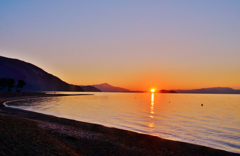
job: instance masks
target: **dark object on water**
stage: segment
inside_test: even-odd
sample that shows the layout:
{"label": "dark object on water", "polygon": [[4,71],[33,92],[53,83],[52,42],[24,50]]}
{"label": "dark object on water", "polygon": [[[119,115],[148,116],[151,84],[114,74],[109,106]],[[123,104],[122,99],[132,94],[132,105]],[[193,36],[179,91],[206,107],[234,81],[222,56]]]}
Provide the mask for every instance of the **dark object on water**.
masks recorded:
{"label": "dark object on water", "polygon": [[200,105],[203,106],[203,104]]}

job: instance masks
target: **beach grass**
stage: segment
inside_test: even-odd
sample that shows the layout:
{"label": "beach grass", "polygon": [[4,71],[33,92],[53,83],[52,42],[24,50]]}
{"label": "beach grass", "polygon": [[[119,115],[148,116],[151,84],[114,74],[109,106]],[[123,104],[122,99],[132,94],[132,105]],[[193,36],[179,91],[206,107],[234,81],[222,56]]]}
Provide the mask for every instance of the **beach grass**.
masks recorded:
{"label": "beach grass", "polygon": [[3,106],[3,101],[20,98],[54,96],[63,96],[56,94],[48,95],[40,93],[22,93],[20,94],[8,95],[0,96],[1,103],[0,112],[0,155],[95,155],[144,155],[142,156],[151,155],[172,155],[176,156],[180,155],[184,156],[189,155],[197,155],[202,156],[211,155],[222,155],[226,156],[231,155],[240,155],[240,154],[225,151],[197,145],[164,139],[158,137],[115,128],[111,128],[95,124],[87,123],[38,113],[6,107]]}

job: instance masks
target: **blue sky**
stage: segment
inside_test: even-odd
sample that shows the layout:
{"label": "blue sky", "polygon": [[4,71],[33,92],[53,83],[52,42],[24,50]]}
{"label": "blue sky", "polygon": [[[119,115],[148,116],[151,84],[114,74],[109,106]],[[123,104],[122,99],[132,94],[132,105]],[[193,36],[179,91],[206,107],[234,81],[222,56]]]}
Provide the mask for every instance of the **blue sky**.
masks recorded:
{"label": "blue sky", "polygon": [[149,87],[155,87],[161,89],[188,89],[206,87],[215,87],[220,86],[240,89],[239,81],[240,77],[240,0],[224,0],[168,1],[30,1],[11,1],[1,0],[0,5],[0,55],[20,59],[34,64],[70,83],[83,85],[107,82],[111,84],[128,88],[134,90],[145,90]]}

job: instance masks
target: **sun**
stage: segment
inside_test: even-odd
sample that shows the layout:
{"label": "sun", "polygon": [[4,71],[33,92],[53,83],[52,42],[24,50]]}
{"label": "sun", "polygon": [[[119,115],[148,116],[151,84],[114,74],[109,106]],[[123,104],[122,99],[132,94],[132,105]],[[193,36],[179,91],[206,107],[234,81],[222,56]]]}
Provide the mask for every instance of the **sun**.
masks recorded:
{"label": "sun", "polygon": [[153,93],[155,92],[155,89],[153,89],[149,90]]}

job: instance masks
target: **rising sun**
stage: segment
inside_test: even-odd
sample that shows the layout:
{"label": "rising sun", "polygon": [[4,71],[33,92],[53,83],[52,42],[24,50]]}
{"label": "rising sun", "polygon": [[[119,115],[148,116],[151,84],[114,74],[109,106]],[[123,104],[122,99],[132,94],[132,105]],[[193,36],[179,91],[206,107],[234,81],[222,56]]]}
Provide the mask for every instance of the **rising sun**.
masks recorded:
{"label": "rising sun", "polygon": [[151,89],[152,94],[154,91],[155,93],[155,89]]}

